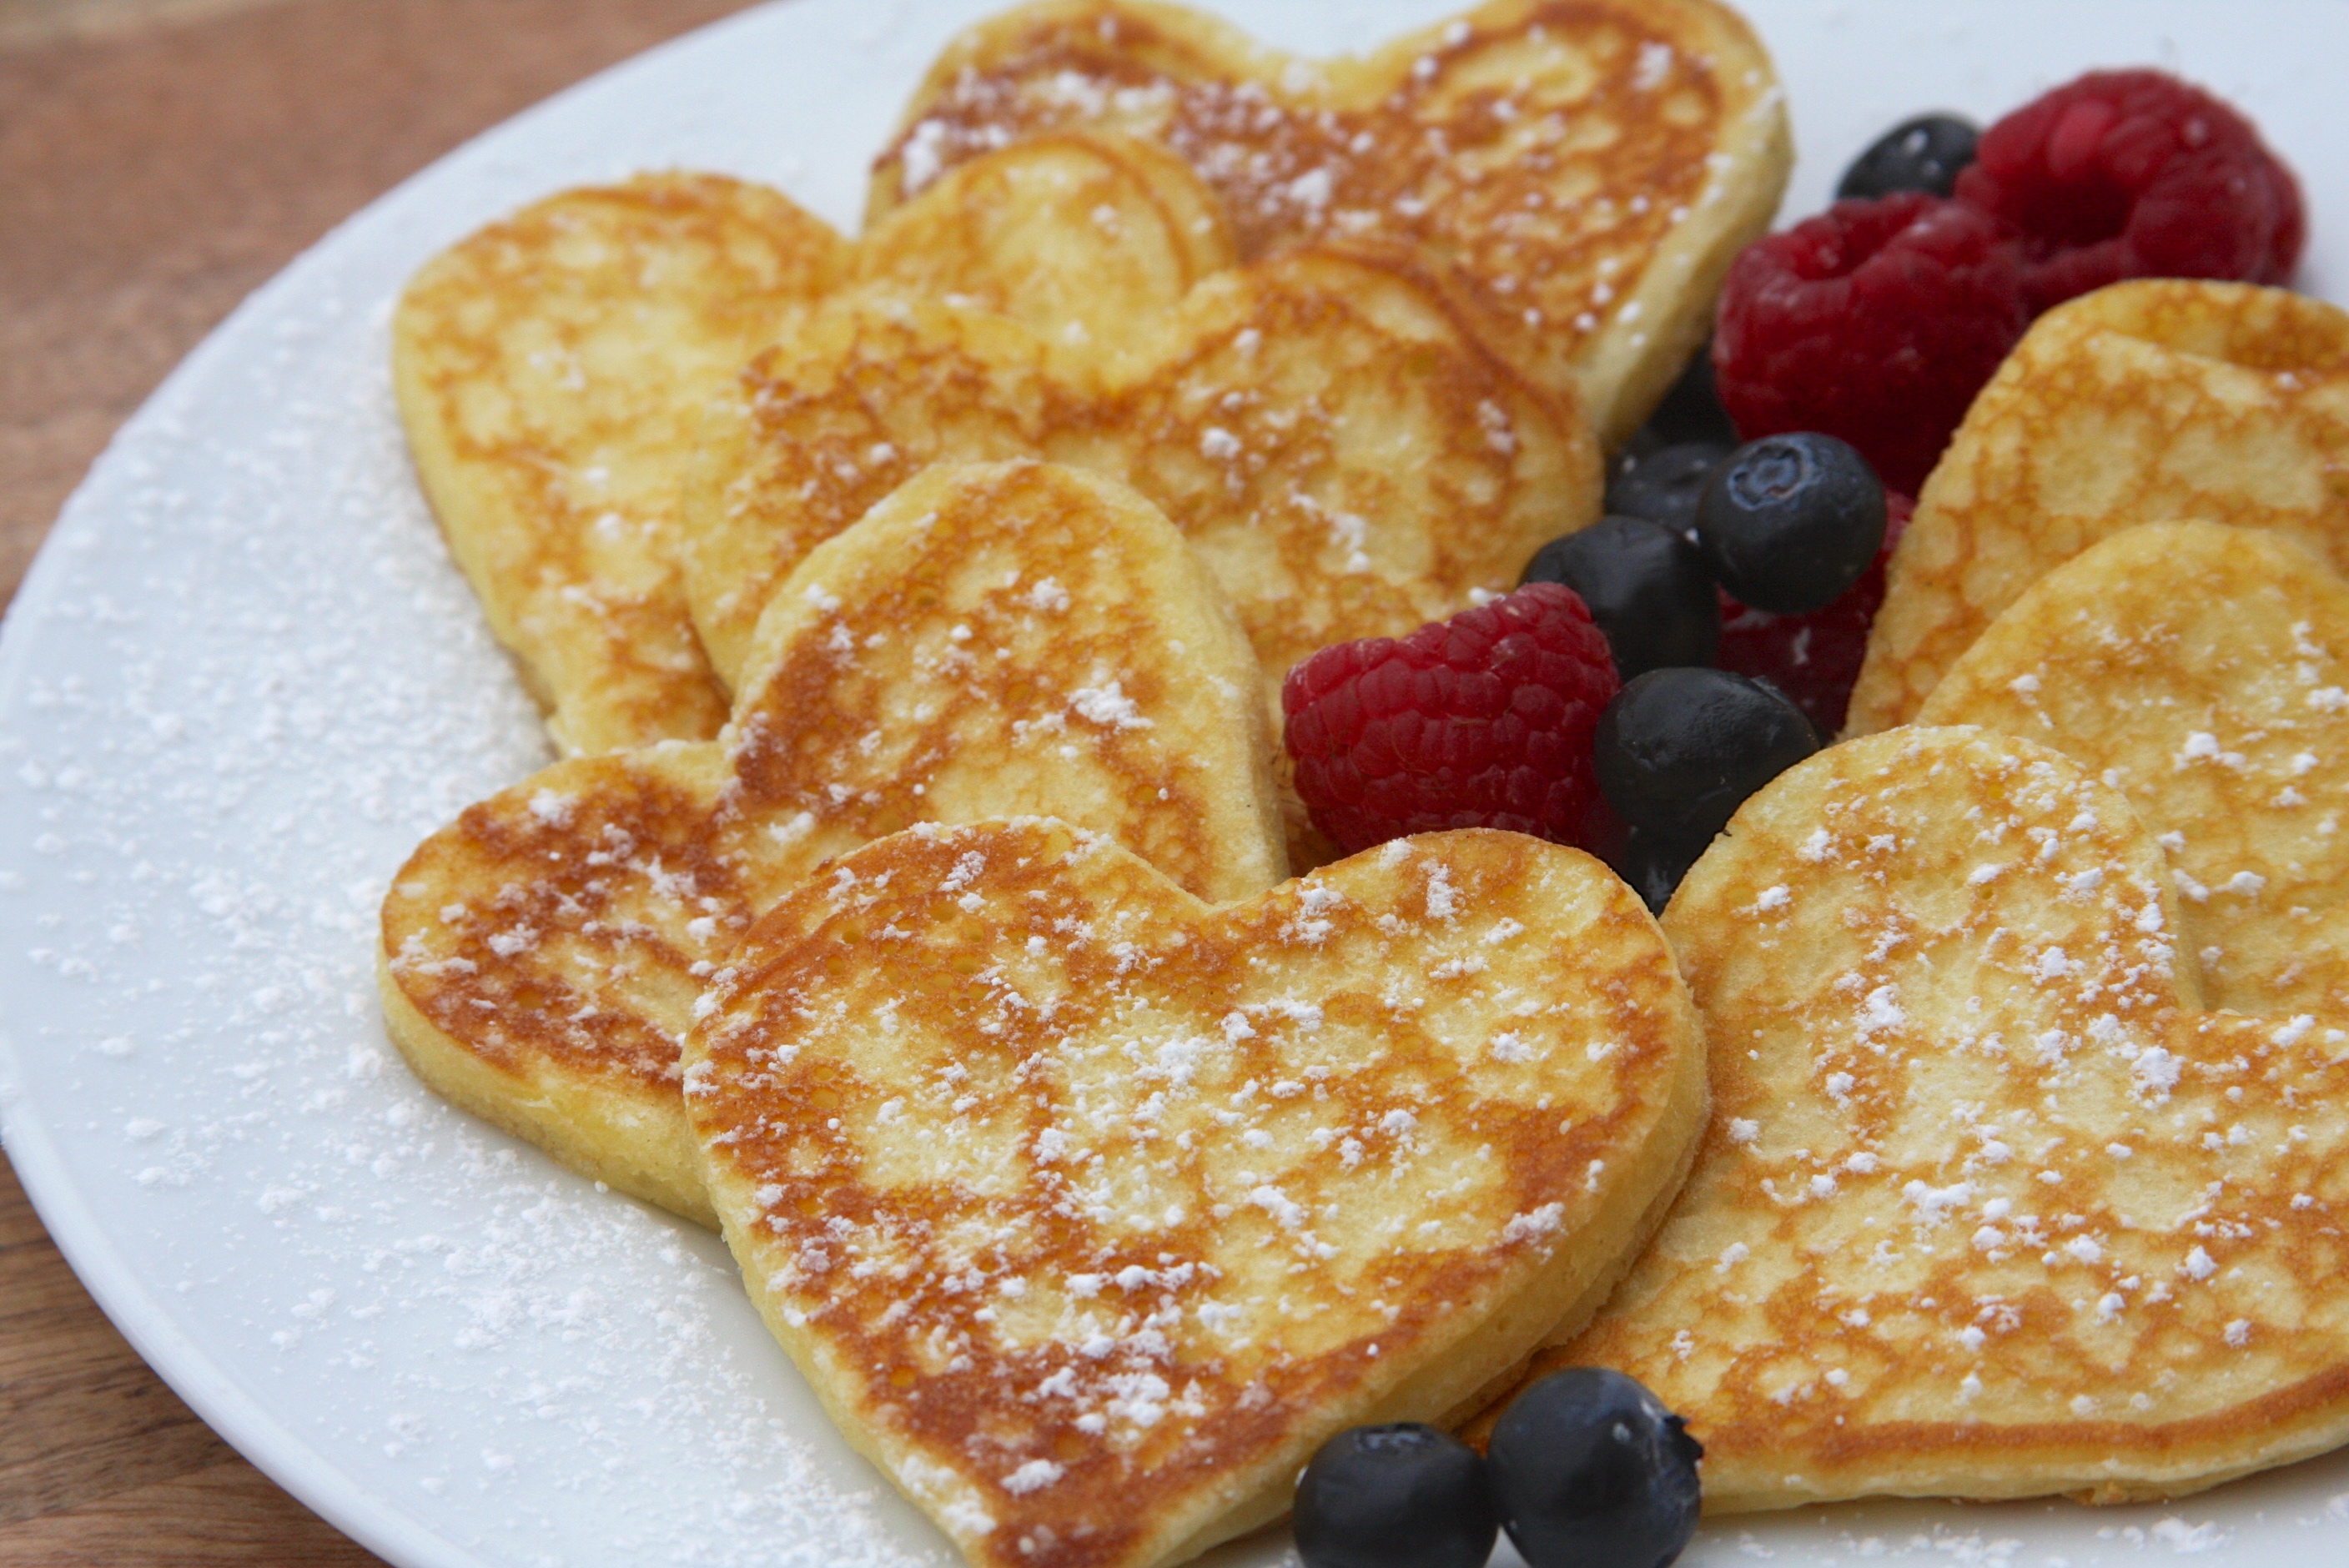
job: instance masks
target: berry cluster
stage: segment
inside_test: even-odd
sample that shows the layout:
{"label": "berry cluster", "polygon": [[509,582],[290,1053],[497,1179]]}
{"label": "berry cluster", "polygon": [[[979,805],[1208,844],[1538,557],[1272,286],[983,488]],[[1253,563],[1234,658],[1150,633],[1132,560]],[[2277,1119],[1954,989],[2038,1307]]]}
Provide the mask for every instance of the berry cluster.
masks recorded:
{"label": "berry cluster", "polygon": [[[1795,701],[1823,738],[1840,731],[1876,612],[1883,601],[1888,562],[1914,510],[1909,496],[1885,490],[1882,545],[1855,583],[1823,607],[1799,614],[1766,611],[1703,579],[1702,554],[1696,546],[1698,504],[1712,476],[1736,447],[1733,428],[1713,397],[1710,359],[1700,353],[1661,409],[1617,458],[1607,490],[1602,521],[1542,548],[1524,574],[1525,581],[1557,581],[1577,587],[1608,634],[1624,679],[1654,666],[1710,665],[1769,683]],[[1640,601],[1627,588],[1610,588],[1598,577],[1598,557],[1612,555],[1640,582],[1652,582],[1661,570],[1637,562],[1641,554],[1669,555],[1679,573],[1674,588]],[[1702,608],[1708,594],[1717,606],[1717,616]],[[1630,519],[1661,526],[1644,530]],[[1710,405],[1709,418],[1692,411]]]}
{"label": "berry cluster", "polygon": [[[1475,824],[1515,829],[1600,851],[1655,910],[1745,799],[1839,728],[1909,502],[1972,398],[2038,312],[2103,284],[2146,274],[2285,282],[2306,238],[2297,184],[2242,118],[2197,88],[2150,70],[2091,73],[1982,132],[1947,115],[1898,126],[1848,169],[1828,211],[1747,248],[1729,272],[1712,343],[1615,462],[1602,520],[1537,552],[1515,593],[1412,634],[1326,648],[1288,674],[1286,742],[1314,823],[1350,852],[1409,831]],[[1671,1563],[1694,1530],[1701,1448],[1644,1387],[1617,1373],[1581,1367],[1537,1383],[1501,1418],[1485,1456],[1424,1425],[1358,1428],[1330,1439],[1299,1480],[1295,1532],[1306,1568],[1480,1568],[1503,1529],[1532,1568]]]}
{"label": "berry cluster", "polygon": [[1325,1443],[1299,1480],[1294,1518],[1298,1550],[1306,1568],[1483,1568],[1503,1528],[1530,1568],[1593,1568],[1594,1564],[1664,1565],[1673,1562],[1694,1532],[1701,1496],[1696,1463],[1703,1449],[1650,1391],[1631,1377],[1601,1368],[1572,1368],[1546,1377],[1519,1396],[1494,1429],[1485,1457],[1430,1426],[1409,1424],[1350,1429]]}
{"label": "berry cluster", "polygon": [[1829,211],[1747,248],[1728,273],[1713,342],[1615,461],[1601,521],[1542,548],[1514,594],[1412,634],[1328,648],[1291,671],[1282,695],[1299,790],[1318,827],[1350,853],[1402,834],[1470,824],[1513,829],[1600,852],[1657,910],[1743,799],[1839,729],[1912,495],[1978,391],[2039,310],[2102,284],[2153,273],[2279,282],[2290,274],[2305,238],[2297,185],[2240,115],[2190,86],[2153,71],[2095,72],[2046,95],[1982,133],[1946,115],[1898,126],[1848,169]]}
{"label": "berry cluster", "polygon": [[1789,696],[1824,738],[1841,731],[1876,614],[1884,600],[1889,560],[1914,510],[1909,497],[1887,490],[1884,540],[1872,562],[1850,588],[1824,608],[1803,614],[1775,614],[1738,601],[1724,589],[1718,593],[1722,631],[1713,662],[1722,668],[1769,683]]}
{"label": "berry cluster", "polygon": [[1863,451],[1892,489],[1915,493],[1975,394],[2038,312],[2125,277],[2168,275],[2276,284],[2288,280],[2306,239],[2297,182],[2240,114],[2198,88],[2157,71],[2094,72],[2044,95],[1980,134],[1954,118],[1932,115],[1895,128],[1852,165],[1828,211],[1749,247],[1731,268],[1719,304],[1712,356],[1722,402],[1746,436],[1804,429],[1833,432]]}
{"label": "berry cluster", "polygon": [[1840,722],[1881,585],[1891,501],[1858,452],[1832,437],[1803,432],[1736,447],[1641,440],[1619,463],[1607,517],[1538,551],[1515,593],[1400,640],[1375,639],[1326,648],[1291,671],[1283,689],[1287,747],[1313,822],[1350,853],[1404,833],[1467,824],[1515,829],[1599,852],[1659,911],[1686,870],[1747,796],[1813,750]]}

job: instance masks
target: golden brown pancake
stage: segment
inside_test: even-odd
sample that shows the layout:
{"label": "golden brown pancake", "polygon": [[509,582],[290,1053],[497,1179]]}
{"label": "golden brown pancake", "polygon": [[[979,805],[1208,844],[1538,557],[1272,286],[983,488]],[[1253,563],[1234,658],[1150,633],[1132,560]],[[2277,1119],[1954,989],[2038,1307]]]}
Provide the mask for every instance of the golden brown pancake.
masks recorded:
{"label": "golden brown pancake", "polygon": [[1285,1511],[1298,1470],[1327,1436],[1363,1420],[1444,1419],[1606,1289],[1674,1186],[1703,1112],[1702,1040],[1669,952],[1635,896],[1591,858],[1526,837],[1478,830],[1395,841],[1247,901],[1212,908],[1101,837],[1037,819],[904,832],[844,856],[781,903],[739,944],[687,1042],[687,1099],[720,1215],[753,1299],[844,1434],[983,1568],[1134,1568],[1174,1563]]}
{"label": "golden brown pancake", "polygon": [[2044,573],[2123,527],[2182,519],[2279,531],[2308,546],[2340,571],[2349,570],[2349,313],[2296,294],[2233,284],[2163,280],[2120,284],[2061,305],[2040,317],[1976,400],[1922,492],[1914,518],[1895,551],[1845,733],[1863,735],[1907,721],[1983,628]]}
{"label": "golden brown pancake", "polygon": [[2205,1013],[2161,850],[2116,792],[2045,747],[1978,728],[1909,728],[1837,746],[1791,769],[1745,805],[1679,889],[1663,923],[1706,1025],[1714,1108],[1696,1168],[1662,1232],[1587,1335],[1536,1363],[1611,1365],[1647,1382],[1702,1442],[1706,1508],[1724,1513],[1877,1494],[1998,1498],[2074,1491],[2099,1502],[2178,1495],[2330,1449],[2349,1436],[2348,1128],[2329,1111],[2349,1087],[2340,1020]]}
{"label": "golden brown pancake", "polygon": [[1050,810],[1114,836],[1203,895],[1232,899],[1267,888],[1285,873],[1252,656],[1211,581],[1163,517],[1129,491],[1088,474],[1035,464],[930,469],[805,561],[761,620],[745,689],[722,742],[678,743],[560,763],[469,810],[419,848],[397,878],[382,911],[382,996],[392,1037],[422,1078],[447,1096],[597,1180],[712,1224],[678,1095],[678,1047],[705,980],[758,914],[831,856],[915,822]]}
{"label": "golden brown pancake", "polygon": [[1038,456],[1119,478],[1165,511],[1216,573],[1257,650],[1275,713],[1279,680],[1291,665],[1330,642],[1407,632],[1460,609],[1475,589],[1506,590],[1540,543],[1596,518],[1600,490],[1599,454],[1578,413],[1516,374],[1469,334],[1420,267],[1394,255],[1305,251],[1211,277],[1191,292],[1142,366],[1092,374],[1060,361],[1044,336],[999,315],[901,299],[853,299],[812,315],[795,340],[762,354],[702,432],[705,458],[691,491],[687,567],[696,621],[721,676],[735,667],[759,605],[803,554],[927,462]]}
{"label": "golden brown pancake", "polygon": [[728,705],[694,635],[672,556],[674,458],[687,447],[695,387],[740,368],[785,307],[833,289],[847,273],[847,248],[829,228],[773,191],[713,175],[667,174],[554,197],[481,231],[431,261],[407,287],[394,322],[394,382],[418,474],[458,562],[567,754],[715,735]]}
{"label": "golden brown pancake", "polygon": [[1071,361],[1115,364],[1150,351],[1152,331],[1199,281],[1238,263],[1235,242],[1214,194],[1181,159],[1150,142],[1106,131],[1071,130],[977,159],[937,185],[936,194],[873,220],[856,248],[853,284],[866,292],[928,298],[1009,315],[1038,333]]}
{"label": "golden brown pancake", "polygon": [[1069,135],[1039,140],[968,166],[853,244],[776,191],[716,176],[670,173],[556,195],[477,233],[429,262],[406,291],[394,323],[394,379],[419,475],[456,557],[569,755],[717,734],[727,701],[698,645],[675,562],[676,483],[688,464],[701,405],[784,328],[792,313],[843,288],[936,294],[1020,318],[1068,354],[1114,359],[1133,325],[1165,313],[1200,276],[1232,261],[1231,243],[1210,196],[1171,153],[1121,138]]}
{"label": "golden brown pancake", "polygon": [[1201,11],[1137,0],[1043,0],[978,22],[947,46],[906,108],[896,138],[875,164],[868,211],[877,215],[916,197],[946,170],[1013,139],[1058,127],[1102,126],[1156,139],[1187,159],[1222,200],[1246,258],[1343,238],[1402,243],[1453,264],[1463,295],[1517,364],[1553,389],[1578,388],[1607,446],[1618,445],[1641,422],[1709,328],[1714,294],[1734,253],[1768,227],[1792,162],[1783,102],[1768,57],[1740,16],[1706,0],[1499,0],[1358,57],[1313,61],[1279,54]]}
{"label": "golden brown pancake", "polygon": [[2199,522],[2126,529],[2048,573],[1992,623],[1927,699],[1920,723],[1982,725],[2050,745],[2122,792],[2166,848],[2181,903],[2184,943],[2197,955],[2210,1006],[2251,1014],[2349,1013],[2349,583],[2284,536]]}

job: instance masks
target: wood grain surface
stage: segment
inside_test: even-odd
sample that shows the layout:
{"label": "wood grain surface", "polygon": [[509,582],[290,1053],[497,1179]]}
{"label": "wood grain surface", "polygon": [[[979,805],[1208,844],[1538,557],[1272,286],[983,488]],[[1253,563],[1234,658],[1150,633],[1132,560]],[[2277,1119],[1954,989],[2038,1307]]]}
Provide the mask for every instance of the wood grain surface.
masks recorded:
{"label": "wood grain surface", "polygon": [[[0,0],[0,601],[11,596],[65,499],[120,422],[228,309],[343,217],[462,139],[594,70],[739,7],[736,0]],[[139,1360],[76,1281],[0,1158],[0,1568],[181,1568],[294,1564],[339,1568],[378,1562],[306,1511],[224,1445]]]}

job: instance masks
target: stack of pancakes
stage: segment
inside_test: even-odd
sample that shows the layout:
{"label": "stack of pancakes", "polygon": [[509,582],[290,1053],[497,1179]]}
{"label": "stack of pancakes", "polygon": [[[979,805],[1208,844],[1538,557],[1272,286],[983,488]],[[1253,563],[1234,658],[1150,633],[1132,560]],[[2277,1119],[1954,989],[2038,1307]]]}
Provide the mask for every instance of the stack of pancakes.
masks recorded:
{"label": "stack of pancakes", "polygon": [[[418,275],[395,321],[396,381],[421,481],[565,760],[464,812],[403,867],[383,910],[383,997],[392,1037],[428,1083],[575,1169],[727,1233],[754,1300],[843,1431],[978,1564],[1170,1564],[1280,1513],[1295,1470],[1331,1432],[1368,1419],[1470,1420],[1534,1366],[1598,1359],[1650,1380],[1705,1439],[1715,1510],[1864,1494],[2174,1493],[2333,1444],[2349,1416],[2330,1276],[2334,1057],[2331,851],[2349,593],[2298,552],[2323,527],[2240,551],[2239,515],[2179,505],[2178,529],[2097,544],[2248,392],[2159,369],[2142,485],[2095,479],[2107,521],[2039,521],[2126,352],[2048,384],[2067,322],[2254,376],[2330,450],[2319,328],[2261,295],[2083,304],[2050,315],[1984,397],[1902,545],[1859,714],[1931,723],[1829,750],[1749,802],[1659,924],[1588,856],[1490,831],[1404,840],[1332,866],[1285,781],[1274,719],[1286,668],[1326,643],[1403,633],[1508,585],[1538,543],[1596,518],[1602,452],[1635,428],[1703,332],[1721,273],[1774,211],[1790,153],[1770,65],[1737,17],[1702,0],[1503,0],[1356,60],[1288,59],[1198,14],[1128,0],[1046,0],[978,26],[948,46],[876,162],[866,232],[846,241],[770,190],[674,172],[554,197],[456,245]],[[2192,595],[2117,592],[2158,572],[2224,585],[2240,614],[2170,614]],[[2238,466],[2202,489],[2291,511]]]}
{"label": "stack of pancakes", "polygon": [[1604,447],[1637,424],[1702,335],[1722,271],[1774,211],[1790,155],[1770,66],[1740,21],[1711,4],[1509,0],[1348,62],[1292,61],[1173,6],[1048,4],[985,23],[951,45],[878,163],[865,233],[846,241],[774,192],[711,175],[664,174],[555,196],[454,246],[417,276],[395,320],[396,381],[421,481],[566,759],[470,810],[409,859],[383,908],[383,994],[392,1036],[427,1082],[580,1171],[726,1232],[761,1310],[843,1429],[978,1563],[1138,1565],[1175,1561],[1280,1514],[1297,1468],[1336,1429],[1371,1418],[1464,1420],[1605,1299],[1683,1181],[1704,1117],[1701,1032],[1667,946],[1638,900],[1590,857],[1503,833],[1437,834],[1285,881],[1329,858],[1286,784],[1275,721],[1287,667],[1328,643],[1409,631],[1509,586],[1538,544],[1596,519]]}
{"label": "stack of pancakes", "polygon": [[1989,1498],[2068,1492],[2096,1502],[2177,1496],[2349,1440],[2349,1302],[2335,1286],[2349,1201],[2349,1130],[2335,1112],[2349,1066],[2349,505],[2337,479],[2349,439],[2349,315],[2282,290],[2151,280],[2113,286],[2047,313],[1983,391],[1928,482],[1893,561],[1847,738],[1752,799],[1684,882],[1662,923],[1708,1029],[1713,1108],[1695,1171],[1663,1231],[1587,1334],[1534,1367],[1598,1360],[1649,1381],[1704,1438],[1708,1508],[1751,1509],[1885,1493]]}

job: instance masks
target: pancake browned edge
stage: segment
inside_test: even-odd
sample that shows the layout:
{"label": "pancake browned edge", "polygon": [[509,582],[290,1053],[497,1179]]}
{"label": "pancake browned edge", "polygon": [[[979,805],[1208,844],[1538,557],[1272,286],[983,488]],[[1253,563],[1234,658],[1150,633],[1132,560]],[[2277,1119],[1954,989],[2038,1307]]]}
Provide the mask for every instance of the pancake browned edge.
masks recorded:
{"label": "pancake browned edge", "polygon": [[1064,353],[1113,360],[1143,324],[1173,309],[1195,282],[1235,259],[1214,199],[1172,153],[1125,138],[1066,134],[971,162],[852,244],[775,191],[713,175],[670,173],[561,193],[477,232],[429,262],[406,289],[394,320],[394,386],[420,480],[455,556],[568,755],[716,735],[727,700],[700,648],[675,562],[676,485],[688,465],[701,406],[812,302],[845,289],[947,296],[1024,321]]}
{"label": "pancake browned edge", "polygon": [[1504,351],[1552,388],[1577,387],[1609,449],[1638,428],[1709,329],[1713,300],[1731,260],[1773,217],[1793,160],[1782,96],[1765,51],[1735,12],[1702,0],[1500,0],[1357,57],[1315,61],[1278,54],[1206,14],[1144,0],[1046,0],[979,22],[947,46],[909,102],[895,139],[876,162],[867,211],[879,215],[914,196],[941,171],[1022,133],[1071,125],[1099,125],[1157,139],[1188,159],[1221,199],[1247,259],[1303,242],[1366,238],[1406,244],[1447,262]]}
{"label": "pancake browned edge", "polygon": [[1939,680],[1991,622],[2044,573],[2119,529],[2186,519],[2286,533],[2349,575],[2349,312],[2288,291],[2212,282],[2150,280],[2111,285],[2042,315],[1977,398],[1920,494],[1917,511],[1889,562],[1886,597],[1873,625],[1845,732],[1861,736],[1912,719]]}
{"label": "pancake browned edge", "polygon": [[1650,1385],[1702,1441],[1706,1509],[1727,1513],[1875,1494],[1999,1499],[2069,1491],[2096,1502],[2175,1496],[2334,1448],[2349,1435],[2349,1129],[2331,1109],[2349,1088],[2344,1020],[2204,1012],[2162,851],[2120,796],[2049,748],[1977,727],[1909,727],[1836,747],[1791,769],[1745,804],[1675,894],[1662,922],[1706,1024],[1714,1110],[1695,1170],[1662,1232],[1586,1335],[1536,1364],[1615,1366]]}
{"label": "pancake browned edge", "polygon": [[472,808],[421,845],[396,878],[382,912],[381,995],[392,1037],[428,1084],[583,1173],[712,1225],[678,1093],[678,1047],[707,977],[756,916],[830,856],[915,822],[1050,810],[1112,834],[1205,895],[1229,899],[1271,886],[1285,872],[1254,659],[1211,580],[1163,516],[1121,486],[1074,470],[1019,463],[926,471],[804,562],[761,621],[744,692],[723,742],[683,743],[563,762]]}
{"label": "pancake browned edge", "polygon": [[743,941],[687,1042],[687,1099],[727,1233],[753,1298],[840,1428],[982,1568],[1143,1568],[1178,1562],[1285,1511],[1299,1467],[1334,1431],[1365,1421],[1449,1419],[1473,1406],[1636,1249],[1703,1121],[1702,1040],[1670,953],[1636,896],[1589,856],[1518,835],[1475,830],[1394,841],[1247,901],[1212,909],[1100,837],[1036,820],[903,832],[844,857],[783,902]]}

